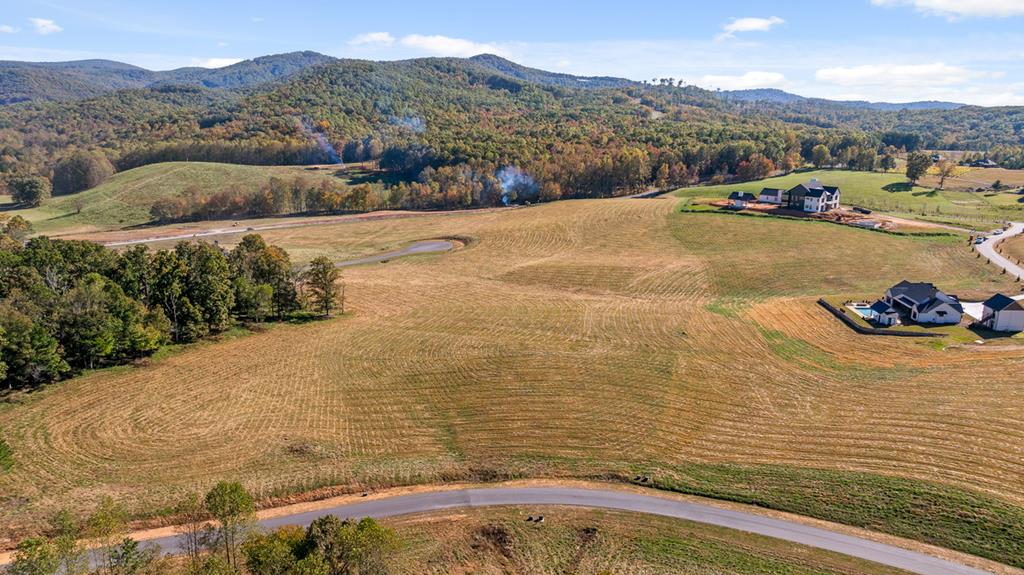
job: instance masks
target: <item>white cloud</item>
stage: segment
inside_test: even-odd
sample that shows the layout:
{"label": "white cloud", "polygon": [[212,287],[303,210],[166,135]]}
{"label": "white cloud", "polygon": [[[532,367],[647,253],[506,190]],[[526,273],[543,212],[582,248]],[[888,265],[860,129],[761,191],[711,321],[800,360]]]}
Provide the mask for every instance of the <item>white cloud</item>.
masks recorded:
{"label": "white cloud", "polygon": [[760,88],[776,88],[782,86],[787,81],[782,73],[759,71],[749,71],[741,75],[706,75],[700,78],[697,84],[703,87],[730,90],[738,90]]}
{"label": "white cloud", "polygon": [[54,33],[61,32],[63,28],[50,19],[32,17],[28,19],[33,25],[36,33],[42,35],[46,35]]}
{"label": "white cloud", "polygon": [[753,32],[763,32],[771,30],[775,26],[785,23],[785,19],[775,16],[767,18],[750,17],[736,18],[722,26],[722,32],[715,38],[718,40],[723,40],[735,37],[736,33]]}
{"label": "white cloud", "polygon": [[357,35],[348,41],[348,44],[353,46],[368,45],[372,44],[377,45],[390,46],[395,43],[395,39],[389,32],[370,32]]}
{"label": "white cloud", "polygon": [[232,65],[244,61],[240,58],[224,58],[212,57],[214,58],[197,59],[193,59],[192,65],[205,68],[219,68]]}
{"label": "white cloud", "polygon": [[845,86],[876,86],[897,87],[946,86],[962,84],[974,79],[983,78],[998,78],[1004,74],[997,72],[982,72],[938,62],[929,64],[873,64],[850,67],[823,68],[816,71],[815,77],[819,81]]}
{"label": "white cloud", "polygon": [[1020,0],[871,0],[875,6],[911,6],[924,13],[942,15],[950,18],[967,17],[1007,17],[1024,15],[1024,3]]}
{"label": "white cloud", "polygon": [[11,34],[19,32],[19,29],[8,25],[4,24],[0,26],[0,33]]}
{"label": "white cloud", "polygon": [[491,44],[474,42],[469,40],[436,35],[428,36],[414,34],[403,37],[401,41],[402,45],[435,55],[439,56],[468,57],[484,53],[501,54],[502,50]]}

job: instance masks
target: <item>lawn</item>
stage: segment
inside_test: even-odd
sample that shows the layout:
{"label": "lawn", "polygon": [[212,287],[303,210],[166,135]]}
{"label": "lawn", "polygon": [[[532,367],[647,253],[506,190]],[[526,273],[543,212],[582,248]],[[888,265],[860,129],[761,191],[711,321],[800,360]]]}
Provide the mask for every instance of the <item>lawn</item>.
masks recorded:
{"label": "lawn", "polygon": [[92,232],[125,228],[150,223],[150,207],[160,198],[179,195],[194,186],[204,191],[215,192],[234,187],[254,191],[272,177],[279,177],[290,181],[297,177],[315,181],[327,179],[346,184],[367,181],[379,186],[366,172],[355,171],[336,175],[336,168],[322,169],[293,166],[250,166],[197,162],[170,162],[149,165],[119,173],[95,188],[76,194],[51,198],[38,208],[22,210],[11,210],[6,213],[21,215],[31,221],[37,233],[51,235]]}
{"label": "lawn", "polygon": [[[424,574],[476,573],[595,574],[605,573],[756,574],[786,573],[796,575],[827,574],[895,574],[904,572],[873,563],[760,536],[678,520],[623,512],[585,510],[562,507],[543,507],[530,509],[496,508],[418,515],[384,522],[398,532],[404,544],[394,559],[393,572]],[[545,522],[539,525],[525,520],[530,514],[544,514]]]}
{"label": "lawn", "polygon": [[[112,494],[140,515],[165,507],[187,491],[206,488],[219,479],[241,479],[260,499],[332,486],[341,489],[510,477],[630,477],[640,469],[676,482],[691,465],[767,466],[831,472],[829,491],[838,501],[850,498],[853,512],[839,506],[837,519],[895,533],[902,528],[886,511],[856,498],[869,478],[897,478],[941,487],[912,537],[928,538],[929,518],[966,513],[963,539],[945,534],[943,544],[971,550],[970,539],[987,530],[1009,543],[986,552],[1005,562],[1018,560],[1006,553],[1024,537],[984,518],[1024,504],[1024,393],[1018,375],[1024,352],[1017,350],[934,349],[922,341],[858,336],[814,303],[817,297],[877,294],[903,278],[930,281],[961,296],[1013,289],[1014,283],[974,256],[958,238],[896,236],[819,222],[681,213],[676,198],[564,201],[508,211],[478,211],[271,231],[264,237],[295,252],[297,262],[321,253],[344,259],[418,240],[454,236],[471,239],[465,249],[343,270],[350,315],[325,322],[288,326],[175,354],[134,369],[89,374],[0,406],[0,426],[15,465],[0,477],[0,532],[26,534],[64,505],[82,513],[102,494]],[[791,476],[760,474],[750,486],[775,491],[794,485]],[[774,507],[794,498],[786,494],[769,499]]]}
{"label": "lawn", "polygon": [[937,190],[932,187],[910,186],[901,173],[860,172],[841,170],[817,170],[799,172],[759,181],[713,186],[702,186],[681,189],[675,192],[676,196],[686,198],[724,198],[734,191],[744,191],[756,194],[766,187],[787,189],[816,177],[824,184],[841,187],[843,203],[901,216],[985,230],[993,227],[1005,220],[1024,218],[1024,204],[1020,201],[1022,197],[1017,191],[989,192],[978,193],[955,189]]}

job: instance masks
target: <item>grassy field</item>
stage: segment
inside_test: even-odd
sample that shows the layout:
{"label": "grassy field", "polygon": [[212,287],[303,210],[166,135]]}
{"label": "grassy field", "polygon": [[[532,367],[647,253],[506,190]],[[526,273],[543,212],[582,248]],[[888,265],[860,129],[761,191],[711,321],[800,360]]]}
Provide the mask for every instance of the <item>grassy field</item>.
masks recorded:
{"label": "grassy field", "polygon": [[[748,182],[715,186],[703,186],[678,190],[675,195],[685,198],[725,198],[733,191],[745,191],[757,195],[763,187],[787,189],[816,177],[826,185],[841,187],[843,205],[855,205],[896,215],[986,230],[1003,221],[1024,218],[1024,197],[1015,190],[999,192],[969,192],[949,185],[947,190],[939,191],[931,187],[910,187],[902,173],[857,172],[841,170],[818,170],[801,172],[755,182]],[[923,184],[938,185],[925,179]]]}
{"label": "grassy field", "polygon": [[253,191],[273,177],[283,178],[289,181],[297,177],[306,178],[314,182],[327,179],[348,183],[354,175],[348,173],[338,177],[334,168],[321,169],[293,166],[250,166],[196,162],[169,162],[144,166],[117,174],[99,186],[81,193],[51,198],[38,208],[8,211],[29,219],[37,233],[55,235],[118,229],[146,224],[150,221],[149,209],[157,199],[181,194],[193,185],[204,191],[215,192],[234,186]]}
{"label": "grassy field", "polygon": [[[958,238],[896,236],[819,222],[680,213],[673,198],[557,202],[517,210],[444,214],[268,232],[266,238],[295,252],[300,262],[321,253],[342,259],[421,239],[456,236],[472,238],[467,247],[448,254],[419,256],[344,270],[350,316],[302,326],[288,326],[175,354],[142,367],[90,374],[0,406],[0,428],[13,453],[14,467],[0,476],[0,527],[8,534],[27,533],[61,505],[83,512],[102,494],[117,496],[137,512],[162,508],[184,493],[226,478],[240,479],[261,498],[333,485],[355,489],[408,483],[511,477],[630,477],[642,469],[674,487],[696,484],[691,473],[709,466],[809,470],[835,474],[824,484],[837,504],[838,521],[868,521],[875,530],[899,531],[889,511],[857,499],[867,483],[895,477],[940,486],[911,535],[927,540],[930,517],[963,514],[961,530],[942,534],[944,545],[977,551],[977,535],[999,527],[987,519],[1024,504],[1024,391],[1018,379],[1024,350],[957,347],[940,351],[917,340],[857,336],[814,303],[817,296],[874,297],[900,279],[925,280],[967,298],[1017,286],[975,257]],[[764,499],[785,509],[793,479],[775,474],[748,475],[747,489],[785,494]],[[979,550],[1009,563],[1024,534],[1005,530],[1009,547]]]}
{"label": "grassy field", "polygon": [[[761,574],[782,573],[801,575],[836,573],[849,574],[895,574],[904,572],[872,563],[759,536],[677,520],[627,513],[548,507],[528,510],[509,508],[477,509],[454,513],[423,515],[388,521],[406,543],[395,559],[394,572],[424,574],[474,573],[479,574],[594,574],[613,573],[626,575],[656,573],[691,574]],[[545,514],[545,523],[540,525],[525,521],[528,514]]]}

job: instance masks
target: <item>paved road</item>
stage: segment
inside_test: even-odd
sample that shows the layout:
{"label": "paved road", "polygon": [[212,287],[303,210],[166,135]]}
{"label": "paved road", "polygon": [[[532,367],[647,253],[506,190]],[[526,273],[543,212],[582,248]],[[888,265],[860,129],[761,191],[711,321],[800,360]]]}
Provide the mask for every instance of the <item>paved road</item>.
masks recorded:
{"label": "paved road", "polygon": [[1017,276],[1024,276],[1024,268],[1011,261],[998,253],[995,249],[998,244],[1011,237],[1021,234],[1024,230],[1024,223],[1015,222],[1001,235],[992,237],[981,244],[977,245],[978,252],[989,259],[995,264],[1007,270],[1007,273]]}
{"label": "paved road", "polygon": [[417,242],[399,250],[379,254],[375,255],[336,263],[336,267],[345,267],[378,262],[415,254],[448,252],[455,247],[452,242],[444,240],[429,240]]}
{"label": "paved road", "polygon": [[[1024,233],[1024,223],[1015,222],[1002,234],[998,236],[992,236],[984,242],[976,246],[978,251],[983,257],[987,258],[994,264],[1006,270],[1007,273],[1018,277],[1024,277],[1024,267],[1018,265],[1014,262],[1003,256],[996,251],[996,246],[1007,239]],[[968,315],[980,320],[982,315],[983,307],[981,302],[963,302],[964,311]],[[1016,300],[1024,300],[1024,294],[1011,297]]]}
{"label": "paved road", "polygon": [[[623,491],[556,487],[498,488],[460,489],[368,500],[325,509],[263,520],[259,523],[266,529],[286,525],[307,525],[318,517],[329,514],[352,518],[369,516],[378,518],[458,508],[506,505],[527,506],[562,505],[621,510],[671,517],[750,532],[869,560],[923,575],[981,575],[987,572],[909,550],[794,522],[771,518],[760,515],[656,496]],[[148,542],[157,545],[165,552],[172,553],[180,551],[177,537],[166,537]],[[558,519],[557,511],[548,511],[548,520],[555,523]]]}

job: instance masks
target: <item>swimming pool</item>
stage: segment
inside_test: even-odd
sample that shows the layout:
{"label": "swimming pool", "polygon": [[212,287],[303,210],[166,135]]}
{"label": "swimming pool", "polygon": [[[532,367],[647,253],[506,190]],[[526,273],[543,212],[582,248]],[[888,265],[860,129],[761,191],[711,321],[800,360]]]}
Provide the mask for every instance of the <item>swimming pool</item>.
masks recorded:
{"label": "swimming pool", "polygon": [[847,307],[855,312],[862,317],[866,319],[871,319],[875,317],[875,313],[871,310],[870,306],[864,305],[849,305]]}

